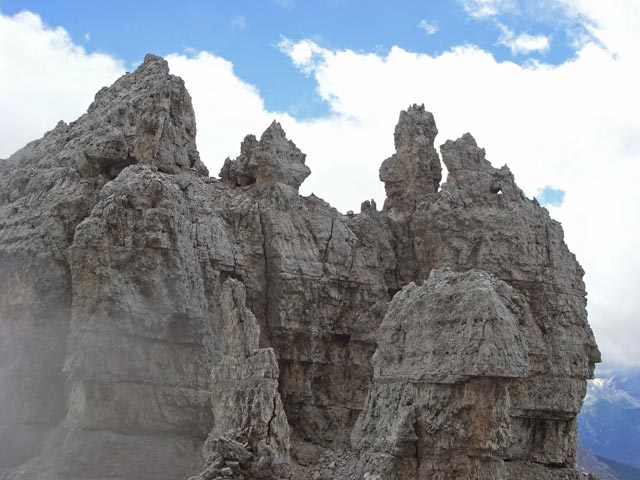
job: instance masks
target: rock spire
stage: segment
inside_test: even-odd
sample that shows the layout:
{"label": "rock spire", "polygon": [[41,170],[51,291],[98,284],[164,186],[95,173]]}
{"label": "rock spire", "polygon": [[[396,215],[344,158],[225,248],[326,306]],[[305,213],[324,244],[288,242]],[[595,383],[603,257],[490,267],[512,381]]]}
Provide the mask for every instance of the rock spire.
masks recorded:
{"label": "rock spire", "polygon": [[433,115],[424,109],[424,105],[414,105],[401,112],[394,136],[396,153],[382,163],[379,173],[380,180],[384,182],[387,196],[384,208],[388,210],[411,211],[427,196],[437,192],[442,177],[440,160],[434,145],[434,141],[438,132]]}

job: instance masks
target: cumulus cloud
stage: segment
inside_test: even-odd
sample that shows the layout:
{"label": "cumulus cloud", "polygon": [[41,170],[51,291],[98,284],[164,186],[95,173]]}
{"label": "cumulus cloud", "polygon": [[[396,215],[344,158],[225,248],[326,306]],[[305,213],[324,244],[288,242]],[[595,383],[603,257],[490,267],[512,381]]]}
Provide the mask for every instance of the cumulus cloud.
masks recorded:
{"label": "cumulus cloud", "polygon": [[495,16],[499,14],[509,12],[515,10],[517,2],[513,0],[459,0],[467,14],[478,19],[483,19]]}
{"label": "cumulus cloud", "polygon": [[430,22],[424,19],[423,19],[419,22],[418,27],[420,28],[428,35],[432,35],[438,32],[439,28],[438,24],[434,21]]}
{"label": "cumulus cloud", "polygon": [[72,121],[86,111],[96,92],[102,87],[115,81],[125,70],[122,62],[106,54],[89,53],[81,46],[74,43],[66,31],[61,28],[47,28],[38,16],[28,11],[11,16],[5,16],[0,13],[0,98],[2,110],[0,117],[0,158],[5,158],[16,150],[55,126],[59,120]]}
{"label": "cumulus cloud", "polygon": [[313,40],[306,40],[294,41],[284,36],[278,44],[280,51],[289,56],[294,65],[305,75],[310,75],[312,72],[317,71],[323,58],[327,54],[327,50],[320,47]]}
{"label": "cumulus cloud", "polygon": [[533,20],[535,24],[542,25],[547,29],[558,34],[569,48],[578,50],[590,42],[597,41],[596,29],[600,17],[587,14],[585,6],[592,0],[457,0],[467,15],[475,20],[489,23],[500,31],[498,42],[510,48],[513,54],[525,54],[535,51],[544,51],[549,49],[551,39],[550,35],[532,35],[526,32],[517,34],[504,25],[516,23],[531,25]]}
{"label": "cumulus cloud", "polygon": [[507,46],[514,55],[519,54],[528,54],[532,52],[544,52],[550,49],[550,40],[548,36],[544,35],[531,35],[527,33],[522,33],[517,35],[510,29],[504,25],[500,25],[501,35],[498,41],[499,44]]}
{"label": "cumulus cloud", "polygon": [[207,52],[201,52],[194,55],[173,54],[165,56],[169,63],[171,72],[183,78],[190,93],[195,109],[198,133],[198,147],[202,158],[207,164],[212,174],[216,176],[226,156],[234,157],[239,154],[240,144],[246,133],[259,134],[268,126],[275,116],[282,121],[290,121],[286,114],[271,113],[266,111],[263,100],[255,87],[240,80],[235,74],[231,62]]}
{"label": "cumulus cloud", "polygon": [[[640,148],[635,138],[638,127],[640,64],[635,45],[640,44],[640,19],[632,0],[612,0],[605,5],[597,0],[563,0],[564,7],[590,20],[589,33],[598,41],[586,40],[573,59],[559,66],[536,64],[524,66],[496,60],[490,53],[466,44],[435,56],[415,53],[394,46],[386,55],[325,48],[310,40],[282,39],[280,47],[302,73],[314,77],[319,95],[330,104],[330,116],[302,122],[286,114],[267,110],[258,90],[237,77],[230,62],[207,52],[167,56],[173,73],[183,76],[192,95],[198,123],[198,145],[204,161],[215,175],[226,156],[237,156],[241,139],[247,133],[260,134],[274,118],[281,122],[288,134],[306,154],[312,174],[302,186],[303,194],[314,192],[341,210],[356,209],[362,200],[374,197],[381,205],[385,195],[377,174],[380,163],[393,152],[393,129],[400,111],[412,103],[422,103],[434,113],[439,129],[438,144],[471,131],[494,165],[509,164],[520,185],[530,197],[549,184],[561,186],[566,194],[560,206],[548,205],[551,215],[563,223],[568,244],[585,267],[591,323],[608,362],[640,364],[640,310],[635,279],[640,266],[635,239],[640,235],[640,189],[635,185],[640,163]],[[86,108],[94,92],[117,77],[123,65],[111,57],[89,54],[72,43],[63,29],[46,29],[34,14],[0,18],[0,70],[13,74],[0,76],[0,97],[10,113],[3,116],[2,156],[53,127],[59,118],[72,119]],[[476,1],[478,11],[510,7],[508,2]],[[33,52],[43,52],[32,61]]]}

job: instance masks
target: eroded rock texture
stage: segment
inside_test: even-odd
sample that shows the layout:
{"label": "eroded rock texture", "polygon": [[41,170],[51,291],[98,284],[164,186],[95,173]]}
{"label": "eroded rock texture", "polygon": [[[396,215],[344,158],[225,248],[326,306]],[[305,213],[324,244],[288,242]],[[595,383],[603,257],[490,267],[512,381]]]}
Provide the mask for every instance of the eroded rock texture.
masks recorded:
{"label": "eroded rock texture", "polygon": [[260,138],[246,136],[238,159],[225,161],[219,180],[208,177],[195,146],[195,120],[188,92],[160,57],[147,56],[141,67],[99,92],[86,114],[69,125],[62,124],[0,163],[0,479],[51,480],[267,478],[326,479],[503,478],[542,479],[581,478],[575,465],[576,416],[599,354],[587,322],[582,269],[565,246],[560,225],[518,189],[508,168],[494,169],[469,133],[440,147],[449,175],[442,187],[440,158],[434,146],[437,129],[432,115],[416,105],[401,113],[395,135],[396,153],[380,167],[388,196],[383,211],[367,200],[357,215],[343,215],[315,196],[301,197],[297,190],[310,172],[300,151],[275,121]]}
{"label": "eroded rock texture", "polygon": [[274,121],[264,133],[258,141],[254,135],[247,135],[241,145],[241,155],[235,160],[226,159],[220,174],[221,179],[227,184],[241,186],[257,183],[261,184],[278,182],[289,185],[297,190],[304,180],[310,174],[310,170],[305,164],[306,155],[299,150],[292,141],[288,140],[280,124]]}
{"label": "eroded rock texture", "polygon": [[[396,479],[407,478],[475,478],[480,479],[517,478],[516,469],[531,461],[532,452],[543,463],[566,465],[572,463],[573,443],[566,424],[557,429],[557,422],[547,422],[542,432],[520,421],[521,413],[513,398],[521,380],[531,375],[529,358],[538,351],[541,340],[525,299],[506,283],[481,270],[454,272],[448,269],[435,269],[421,286],[410,284],[395,296],[378,331],[378,347],[373,358],[374,376],[364,410],[352,434],[353,445],[361,452],[361,471],[381,474],[382,478]],[[558,476],[549,473],[548,478],[566,478],[566,471]]]}

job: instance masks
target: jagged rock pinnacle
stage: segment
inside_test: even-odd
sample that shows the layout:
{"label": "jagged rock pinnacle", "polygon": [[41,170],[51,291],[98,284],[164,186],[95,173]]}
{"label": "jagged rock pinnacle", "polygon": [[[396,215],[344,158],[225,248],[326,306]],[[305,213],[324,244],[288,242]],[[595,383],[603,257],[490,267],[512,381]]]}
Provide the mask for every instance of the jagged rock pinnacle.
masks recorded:
{"label": "jagged rock pinnacle", "polygon": [[247,135],[242,143],[240,156],[234,160],[227,159],[221,169],[220,176],[225,183],[240,186],[249,185],[254,183],[259,184],[280,183],[288,185],[297,190],[306,177],[310,174],[310,170],[305,164],[306,155],[300,151],[292,141],[287,139],[284,131],[279,122],[273,121],[257,142],[255,135]]}
{"label": "jagged rock pinnacle", "polygon": [[192,168],[204,175],[209,173],[201,161],[195,143],[196,131],[195,116],[190,97],[181,78],[169,74],[169,68],[166,59],[147,53],[142,64],[132,73],[125,74],[110,87],[99,91],[87,114],[76,123],[75,129],[83,129],[80,133],[91,137],[85,150],[87,165],[82,166],[88,171],[107,172],[107,176],[113,177],[127,165],[137,163],[153,165],[163,172],[172,173]]}
{"label": "jagged rock pinnacle", "polygon": [[145,70],[153,69],[153,70],[161,72],[165,74],[169,74],[169,69],[168,62],[162,57],[155,55],[151,53],[147,53],[144,58],[143,62],[137,72],[141,74]]}
{"label": "jagged rock pinnacle", "polygon": [[485,157],[485,149],[478,146],[473,136],[469,133],[465,133],[462,137],[454,141],[448,140],[440,147],[442,159],[448,170],[447,181],[443,187],[448,190],[453,189],[463,189],[478,202],[490,201],[491,197],[500,195],[503,200],[514,201],[524,201],[525,197],[523,193],[515,183],[513,175],[508,167],[495,168]]}
{"label": "jagged rock pinnacle", "polygon": [[382,163],[379,173],[380,180],[384,182],[387,196],[384,207],[387,210],[411,212],[424,197],[437,192],[442,177],[440,160],[434,146],[434,139],[438,132],[433,115],[425,110],[424,105],[419,106],[414,104],[407,111],[402,111],[394,135],[396,153]]}

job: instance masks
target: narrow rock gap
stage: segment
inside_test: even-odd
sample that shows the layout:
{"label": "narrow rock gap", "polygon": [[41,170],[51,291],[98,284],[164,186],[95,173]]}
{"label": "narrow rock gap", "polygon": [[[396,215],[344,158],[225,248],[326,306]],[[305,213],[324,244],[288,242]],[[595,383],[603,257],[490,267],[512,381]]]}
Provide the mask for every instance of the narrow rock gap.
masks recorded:
{"label": "narrow rock gap", "polygon": [[419,427],[417,419],[413,423],[414,432],[417,438],[415,442],[416,456],[416,480],[420,480],[420,470],[421,464],[420,457],[421,459],[420,443],[420,439],[418,433]]}
{"label": "narrow rock gap", "polygon": [[335,217],[331,219],[331,224],[329,237],[326,243],[323,255],[323,264],[327,262],[328,256],[329,245],[332,239],[333,235],[334,225],[335,221]]}
{"label": "narrow rock gap", "polygon": [[264,261],[264,270],[265,292],[264,317],[264,324],[266,329],[266,333],[269,343],[271,343],[272,334],[269,320],[270,300],[270,291],[269,266],[267,248],[267,237],[263,219],[263,215],[260,202],[257,202],[258,216],[261,232],[263,239],[262,245]]}
{"label": "narrow rock gap", "polygon": [[276,416],[277,402],[277,398],[275,395],[273,398],[273,406],[271,416],[271,418],[269,419],[267,427],[268,427],[267,436],[267,438],[271,438],[271,434],[272,430],[271,425],[272,427],[272,423]]}

